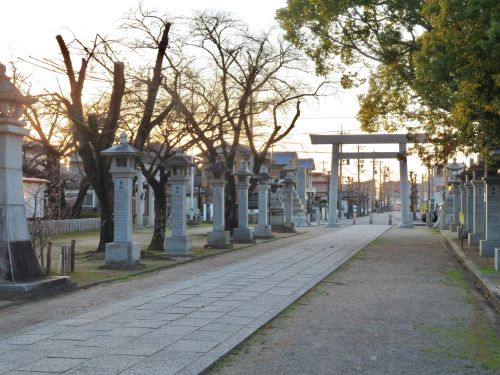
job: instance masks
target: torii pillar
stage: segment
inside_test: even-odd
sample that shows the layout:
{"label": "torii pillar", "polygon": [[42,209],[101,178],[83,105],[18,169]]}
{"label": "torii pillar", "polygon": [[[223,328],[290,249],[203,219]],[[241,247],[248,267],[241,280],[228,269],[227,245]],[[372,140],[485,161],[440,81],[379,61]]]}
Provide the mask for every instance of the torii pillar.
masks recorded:
{"label": "torii pillar", "polygon": [[413,221],[410,210],[410,198],[408,176],[408,171],[406,153],[406,147],[407,147],[406,143],[399,143],[399,158],[400,176],[401,216],[401,221],[398,226],[401,228],[413,228]]}
{"label": "torii pillar", "polygon": [[339,225],[337,219],[338,185],[339,163],[339,144],[333,144],[332,147],[331,170],[330,182],[329,199],[329,212],[328,223],[324,226],[329,227],[338,227]]}

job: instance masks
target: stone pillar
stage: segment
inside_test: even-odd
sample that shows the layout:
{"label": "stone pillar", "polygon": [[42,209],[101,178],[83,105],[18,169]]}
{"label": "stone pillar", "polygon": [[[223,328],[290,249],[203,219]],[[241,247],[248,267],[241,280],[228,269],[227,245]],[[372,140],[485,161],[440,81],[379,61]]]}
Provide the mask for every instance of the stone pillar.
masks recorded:
{"label": "stone pillar", "polygon": [[28,230],[23,192],[22,171],[22,138],[28,135],[29,131],[25,129],[26,122],[0,116],[0,249],[0,285],[4,282],[23,282],[37,279],[46,276],[38,262]]}
{"label": "stone pillar", "polygon": [[252,174],[248,169],[247,161],[243,160],[240,163],[240,169],[232,174],[237,178],[237,185],[236,183],[238,198],[238,227],[233,230],[233,238],[234,242],[247,243],[255,242],[253,235],[253,229],[248,227],[248,190],[250,186],[249,179]]}
{"label": "stone pillar", "polygon": [[139,263],[140,255],[140,249],[138,244],[132,242],[132,210],[133,180],[136,175],[135,162],[135,155],[139,154],[136,149],[127,143],[127,135],[123,132],[120,137],[120,143],[113,146],[101,152],[101,154],[112,158],[110,171],[113,177],[114,189],[114,242],[106,244],[105,251],[105,262],[106,266],[114,268],[125,268],[133,266]]}
{"label": "stone pillar", "polygon": [[155,216],[154,191],[151,185],[149,185],[148,188],[148,227],[154,227]]}
{"label": "stone pillar", "polygon": [[269,180],[271,176],[267,173],[267,169],[265,166],[261,166],[259,176],[259,183],[257,187],[258,191],[258,224],[255,228],[254,233],[255,238],[272,238],[271,227],[268,221],[268,204],[269,184]]}
{"label": "stone pillar", "polygon": [[485,215],[484,192],[484,182],[482,178],[484,174],[484,170],[482,165],[478,165],[473,167],[473,177],[472,181],[473,189],[473,232],[469,234],[468,242],[470,246],[479,246],[479,241],[485,239]]}
{"label": "stone pillar", "polygon": [[136,202],[135,200],[136,206],[136,221],[135,225],[136,229],[143,229],[144,227],[143,223],[144,211],[144,199],[143,180],[143,176],[141,171],[139,170],[137,174],[137,181]]}
{"label": "stone pillar", "polygon": [[321,208],[318,206],[316,206],[315,209],[315,218],[318,225],[320,224],[321,220]]}
{"label": "stone pillar", "polygon": [[297,188],[297,193],[301,201],[304,206],[305,207],[307,203],[306,200],[306,168],[303,167],[299,167],[297,171],[297,176],[296,180],[297,180],[296,184]]}
{"label": "stone pillar", "polygon": [[465,183],[465,174],[462,174],[462,180],[459,186],[460,196],[460,204],[459,221],[459,225],[457,229],[457,234],[459,239],[463,238],[462,237],[467,235],[466,228],[465,218],[467,213],[467,206],[466,208],[467,203],[466,198],[467,200],[467,195]]}
{"label": "stone pillar", "polygon": [[406,153],[406,143],[399,143],[399,153],[401,156],[399,162],[400,171],[401,209],[401,221],[399,225],[400,228],[413,228],[413,223],[412,214],[410,211],[410,197],[408,177],[408,171]]}
{"label": "stone pillar", "polygon": [[278,229],[282,229],[284,222],[285,209],[284,208],[284,191],[279,185],[274,193],[271,193],[270,212],[270,223],[273,230]]}
{"label": "stone pillar", "polygon": [[457,232],[457,228],[459,225],[459,217],[461,200],[460,191],[459,184],[460,186],[460,181],[457,180],[457,176],[456,178],[452,183],[452,187],[453,209],[453,213],[451,227],[451,231],[453,232]]}
{"label": "stone pillar", "polygon": [[213,166],[208,170],[211,174],[210,182],[211,186],[213,206],[213,218],[212,220],[213,230],[207,233],[207,245],[204,247],[213,248],[231,248],[232,246],[230,239],[230,232],[225,230],[225,173],[229,172],[222,161],[217,160]]}
{"label": "stone pillar", "polygon": [[284,188],[285,195],[284,204],[285,212],[284,225],[285,231],[290,232],[295,232],[293,217],[293,207],[294,185],[294,179],[290,171],[288,175],[285,179],[285,190]]}
{"label": "stone pillar", "polygon": [[474,196],[473,189],[473,185],[471,181],[471,179],[468,175],[467,180],[467,181],[465,185],[466,189],[466,203],[465,226],[465,230],[467,234],[467,236],[471,233],[473,232],[473,202]]}
{"label": "stone pillar", "polygon": [[0,293],[1,299],[16,299],[49,292],[56,287],[71,287],[70,277],[47,277],[39,263],[29,234],[26,216],[23,190],[22,173],[22,139],[29,134],[25,122],[20,120],[25,105],[30,104],[33,100],[23,96],[6,75],[6,67],[0,63]]}
{"label": "stone pillar", "polygon": [[339,227],[338,220],[337,210],[338,198],[338,184],[339,162],[339,144],[333,144],[332,147],[331,170],[330,182],[329,201],[329,205],[328,222],[325,227]]}
{"label": "stone pillar", "polygon": [[171,227],[172,233],[171,237],[165,238],[164,249],[166,255],[173,256],[188,256],[192,255],[192,241],[190,237],[186,235],[186,196],[188,179],[187,175],[188,169],[193,165],[186,158],[179,148],[174,157],[171,158],[163,165],[170,170],[170,175],[168,182],[171,186]]}
{"label": "stone pillar", "polygon": [[485,239],[479,241],[479,252],[482,257],[494,257],[494,248],[500,248],[500,175],[495,175],[484,177],[486,192],[486,207],[485,234]]}

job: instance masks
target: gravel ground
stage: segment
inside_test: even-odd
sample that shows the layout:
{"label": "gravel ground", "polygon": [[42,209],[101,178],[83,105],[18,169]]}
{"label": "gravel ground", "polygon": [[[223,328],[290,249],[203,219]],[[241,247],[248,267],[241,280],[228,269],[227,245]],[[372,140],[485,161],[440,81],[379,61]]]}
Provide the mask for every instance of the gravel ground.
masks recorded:
{"label": "gravel ground", "polygon": [[392,229],[366,247],[360,254],[331,275],[277,318],[264,327],[211,370],[211,375],[256,374],[449,374],[500,374],[500,325],[498,317],[481,295],[477,294],[451,252],[444,245],[444,238],[423,227],[412,229]]}

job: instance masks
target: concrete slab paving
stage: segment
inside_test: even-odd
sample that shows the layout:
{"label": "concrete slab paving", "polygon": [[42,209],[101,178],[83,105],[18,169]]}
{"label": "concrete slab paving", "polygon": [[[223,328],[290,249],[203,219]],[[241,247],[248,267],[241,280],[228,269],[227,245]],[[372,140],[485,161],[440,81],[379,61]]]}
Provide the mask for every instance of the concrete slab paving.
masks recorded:
{"label": "concrete slab paving", "polygon": [[[28,362],[19,362],[18,366],[10,369],[24,371],[43,371],[51,373],[109,373],[140,374],[199,373],[240,343],[321,280],[341,265],[366,244],[387,230],[389,226],[373,225],[361,231],[354,227],[324,230],[321,235],[304,241],[300,241],[199,274],[180,282],[166,284],[137,296],[91,310],[70,318],[25,328],[19,333],[0,338],[0,346],[10,358],[27,351],[32,344],[49,345],[55,339],[61,343],[61,352],[32,351],[38,355]],[[150,327],[146,322],[153,322]]]}

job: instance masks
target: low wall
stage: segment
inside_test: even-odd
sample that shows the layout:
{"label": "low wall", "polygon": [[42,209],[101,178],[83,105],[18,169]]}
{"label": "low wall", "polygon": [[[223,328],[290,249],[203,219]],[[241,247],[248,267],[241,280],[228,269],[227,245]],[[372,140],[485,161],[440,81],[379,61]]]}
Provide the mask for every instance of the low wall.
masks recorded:
{"label": "low wall", "polygon": [[42,225],[44,230],[49,235],[59,235],[77,232],[83,232],[100,230],[101,226],[101,218],[87,218],[85,219],[52,220],[32,221],[28,221],[29,232],[33,233],[37,231],[37,226]]}

